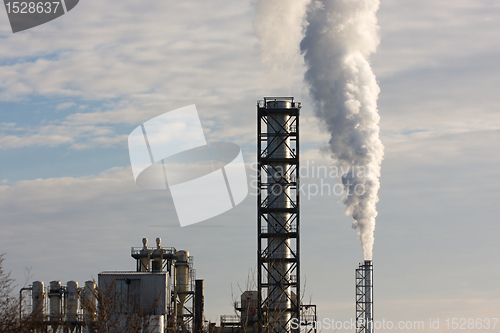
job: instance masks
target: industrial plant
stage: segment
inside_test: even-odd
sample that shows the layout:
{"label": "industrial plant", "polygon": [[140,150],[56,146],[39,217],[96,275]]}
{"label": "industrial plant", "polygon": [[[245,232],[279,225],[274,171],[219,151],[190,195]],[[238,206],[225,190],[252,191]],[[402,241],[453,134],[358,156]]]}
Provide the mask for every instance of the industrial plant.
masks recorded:
{"label": "industrial plant", "polygon": [[[301,104],[292,97],[267,97],[257,102],[257,159],[258,163],[257,224],[257,281],[256,290],[245,290],[234,304],[234,314],[220,316],[220,326],[206,322],[204,315],[204,280],[197,279],[193,258],[186,250],[177,250],[173,247],[162,247],[160,238],[156,238],[156,246],[148,247],[148,240],[144,237],[142,247],[131,247],[131,257],[136,260],[135,271],[106,271],[98,274],[98,281],[86,281],[81,287],[76,281],[68,281],[65,286],[59,281],[52,281],[46,286],[42,281],[34,281],[31,286],[20,290],[21,305],[30,309],[20,309],[20,315],[30,315],[34,323],[34,332],[63,332],[90,333],[103,331],[101,326],[112,327],[118,332],[142,332],[279,333],[292,332],[317,333],[316,305],[303,303],[301,286],[300,243],[300,177],[299,173],[300,159],[299,123]],[[365,260],[356,271],[356,307],[357,333],[371,333],[373,317],[373,268],[371,260]]]}
{"label": "industrial plant", "polygon": [[35,281],[30,288],[24,288],[20,291],[22,300],[23,292],[31,291],[31,314],[36,332],[79,332],[87,333],[103,331],[102,326],[113,327],[113,331],[158,332],[204,332],[204,280],[196,279],[196,272],[193,266],[193,258],[188,251],[162,247],[160,238],[156,238],[156,247],[147,247],[147,238],[143,238],[143,247],[131,248],[131,255],[136,261],[136,271],[106,271],[98,274],[98,285],[93,281],[86,281],[83,287],[79,287],[78,282],[70,281],[65,286],[59,281],[51,281],[47,288],[42,281]]}

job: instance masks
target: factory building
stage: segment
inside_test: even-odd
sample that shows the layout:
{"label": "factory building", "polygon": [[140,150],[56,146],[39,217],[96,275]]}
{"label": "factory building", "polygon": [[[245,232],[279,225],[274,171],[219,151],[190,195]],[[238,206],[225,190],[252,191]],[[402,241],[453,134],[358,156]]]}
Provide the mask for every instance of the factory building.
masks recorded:
{"label": "factory building", "polygon": [[31,292],[31,315],[34,325],[34,332],[61,332],[90,333],[104,331],[103,328],[112,328],[112,332],[141,332],[145,333],[184,332],[196,333],[206,331],[204,323],[204,280],[197,280],[193,264],[193,258],[188,251],[178,250],[172,247],[165,248],[161,246],[161,240],[157,238],[155,247],[147,247],[147,238],[143,238],[143,247],[132,248],[131,255],[136,261],[136,271],[106,271],[98,274],[98,285],[93,281],[87,281],[82,288],[74,281],[69,281],[65,286],[59,281],[51,281],[47,288],[42,281],[34,281],[32,286],[21,290],[21,300],[25,292]]}

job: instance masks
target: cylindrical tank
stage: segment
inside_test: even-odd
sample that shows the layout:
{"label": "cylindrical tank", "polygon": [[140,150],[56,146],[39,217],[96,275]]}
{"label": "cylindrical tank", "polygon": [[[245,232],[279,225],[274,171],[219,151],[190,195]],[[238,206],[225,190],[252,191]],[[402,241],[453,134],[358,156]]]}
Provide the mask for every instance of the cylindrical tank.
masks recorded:
{"label": "cylindrical tank", "polygon": [[51,324],[53,332],[57,332],[60,320],[62,319],[62,296],[63,292],[62,287],[60,281],[51,281],[49,284],[49,291],[48,295],[50,303],[49,310],[50,308],[50,319],[53,323]]}
{"label": "cylindrical tank", "polygon": [[141,255],[142,255],[140,259],[141,264],[140,267],[140,271],[150,271],[150,251],[147,247],[148,238],[144,238],[142,239],[143,245],[143,247],[141,251]]}
{"label": "cylindrical tank", "polygon": [[160,244],[161,244],[161,238],[156,238],[156,241],[157,247],[153,252],[152,257],[153,255],[152,266],[152,271],[157,272],[162,271],[163,269],[163,259],[162,257],[163,249]]}
{"label": "cylindrical tank", "polygon": [[34,320],[38,322],[43,321],[44,307],[45,296],[46,296],[44,287],[44,283],[40,281],[34,281],[32,285],[32,302],[33,306],[32,311]]}
{"label": "cylindrical tank", "polygon": [[[291,239],[284,234],[290,231],[290,214],[283,212],[273,212],[268,215],[268,245],[271,258],[275,260],[269,267],[268,275],[269,287],[269,303],[274,305],[274,309],[269,311],[270,321],[275,324],[274,331],[280,331],[290,323],[291,293],[291,289],[288,285],[290,280],[290,264],[285,259],[291,258]],[[268,140],[268,156],[269,160],[290,158],[290,142],[288,125],[290,116],[279,109],[290,109],[292,105],[290,101],[267,101],[267,108],[269,113],[267,126]],[[269,208],[274,209],[290,208],[290,188],[286,178],[290,165],[282,160],[270,162],[269,174],[267,175],[269,203]]]}
{"label": "cylindrical tank", "polygon": [[175,252],[176,258],[176,262],[181,263],[185,263],[189,264],[189,251],[181,250],[179,250]]}
{"label": "cylindrical tank", "polygon": [[93,281],[86,281],[83,293],[82,301],[82,305],[85,325],[93,322],[96,320],[97,304],[96,299],[97,301],[96,294],[96,283]]}
{"label": "cylindrical tank", "polygon": [[78,282],[74,281],[68,281],[67,284],[67,300],[66,304],[67,308],[66,315],[67,313],[67,321],[72,322],[76,322],[78,318]]}
{"label": "cylindrical tank", "polygon": [[176,288],[177,294],[179,298],[179,303],[177,309],[177,313],[178,321],[182,323],[183,317],[182,319],[184,305],[188,295],[189,287],[189,252],[184,250],[176,251],[175,274],[176,278]]}
{"label": "cylindrical tank", "polygon": [[61,319],[62,301],[62,291],[61,282],[59,281],[51,281],[49,285],[49,296],[48,294],[50,301],[50,314],[51,320],[57,320]]}

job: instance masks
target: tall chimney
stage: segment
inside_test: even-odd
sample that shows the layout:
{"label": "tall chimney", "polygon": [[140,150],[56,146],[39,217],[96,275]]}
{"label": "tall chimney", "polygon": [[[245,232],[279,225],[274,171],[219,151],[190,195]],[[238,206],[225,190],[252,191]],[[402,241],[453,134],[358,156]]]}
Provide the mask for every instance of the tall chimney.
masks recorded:
{"label": "tall chimney", "polygon": [[364,263],[360,263],[356,271],[356,331],[358,333],[373,333],[373,265],[371,260],[365,260]]}

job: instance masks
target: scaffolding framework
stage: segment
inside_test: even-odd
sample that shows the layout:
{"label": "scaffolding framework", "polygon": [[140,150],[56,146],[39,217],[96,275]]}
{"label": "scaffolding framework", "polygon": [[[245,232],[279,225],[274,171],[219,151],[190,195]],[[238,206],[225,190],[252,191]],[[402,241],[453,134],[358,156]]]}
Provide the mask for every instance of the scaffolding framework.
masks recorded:
{"label": "scaffolding framework", "polygon": [[373,331],[373,266],[371,260],[365,260],[356,270],[356,333],[372,333]]}
{"label": "scaffolding framework", "polygon": [[301,310],[300,317],[301,318],[300,323],[300,332],[303,333],[317,333],[317,318],[316,305],[309,304],[307,305],[302,305],[300,306]]}
{"label": "scaffolding framework", "polygon": [[[182,292],[177,292],[177,294],[182,293],[187,295],[184,306],[183,311],[182,327],[179,329],[187,330],[192,333],[194,329],[195,307],[195,300],[196,278],[196,271],[193,267],[194,257],[189,255],[189,277],[190,281],[189,286],[189,290]],[[174,290],[172,293],[172,298],[176,300],[176,293]]]}
{"label": "scaffolding framework", "polygon": [[299,114],[301,106],[299,102],[294,102],[293,97],[267,97],[257,103],[258,167],[258,218],[258,301],[260,305],[258,311],[259,330],[272,333],[290,332],[292,319],[300,320],[300,293],[299,188]]}

